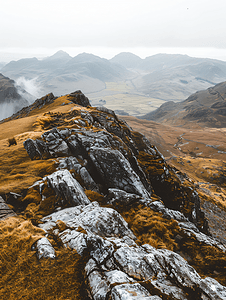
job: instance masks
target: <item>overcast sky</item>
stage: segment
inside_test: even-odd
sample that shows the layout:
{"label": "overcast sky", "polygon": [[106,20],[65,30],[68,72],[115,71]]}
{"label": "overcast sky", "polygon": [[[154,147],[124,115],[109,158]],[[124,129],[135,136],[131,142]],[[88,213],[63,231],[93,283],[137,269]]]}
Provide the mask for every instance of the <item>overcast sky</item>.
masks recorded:
{"label": "overcast sky", "polygon": [[74,56],[82,52],[92,53],[101,57],[110,58],[119,53],[125,51],[133,52],[143,58],[158,53],[180,53],[198,57],[207,57],[221,59],[226,61],[226,0],[94,0],[0,0],[0,62],[8,60],[35,56],[39,58],[52,55],[59,50],[63,50]]}

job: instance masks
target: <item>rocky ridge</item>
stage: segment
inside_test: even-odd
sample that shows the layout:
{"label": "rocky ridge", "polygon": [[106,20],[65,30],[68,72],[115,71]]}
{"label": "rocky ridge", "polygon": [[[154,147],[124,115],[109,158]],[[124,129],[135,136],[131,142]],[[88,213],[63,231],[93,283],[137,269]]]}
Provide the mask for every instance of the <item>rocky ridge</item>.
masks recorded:
{"label": "rocky ridge", "polygon": [[[65,247],[76,250],[85,260],[85,278],[87,289],[87,294],[90,299],[209,299],[226,299],[225,275],[226,246],[209,234],[208,224],[204,214],[201,210],[199,196],[190,179],[181,178],[167,163],[159,151],[142,134],[135,132],[112,111],[102,107],[91,107],[89,101],[79,90],[78,91],[67,96],[69,101],[76,104],[67,113],[47,112],[34,124],[43,130],[41,136],[35,139],[29,138],[24,141],[24,147],[32,161],[55,160],[56,170],[37,181],[27,189],[21,191],[21,195],[9,193],[4,195],[5,201],[13,206],[17,213],[30,218],[34,224],[45,231],[45,236],[37,241],[31,248],[36,251],[38,259],[56,259],[57,255],[52,240],[57,240]],[[201,258],[195,259],[194,251],[201,256],[203,251],[209,254],[208,262],[203,263]],[[26,214],[31,207],[34,208],[31,215]],[[161,243],[155,244],[159,238]],[[24,116],[19,114],[15,118]]]}

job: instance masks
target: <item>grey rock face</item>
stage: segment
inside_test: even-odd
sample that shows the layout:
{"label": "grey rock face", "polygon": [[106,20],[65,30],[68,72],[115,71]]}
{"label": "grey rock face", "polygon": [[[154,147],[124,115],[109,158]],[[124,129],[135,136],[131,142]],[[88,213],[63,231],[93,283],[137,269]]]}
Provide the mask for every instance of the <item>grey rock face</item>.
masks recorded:
{"label": "grey rock face", "polygon": [[215,279],[209,277],[205,277],[207,278],[201,280],[200,283],[200,287],[202,288],[203,292],[203,298],[207,295],[212,299],[220,300],[225,299],[226,299],[226,288],[219,284]]}
{"label": "grey rock face", "polygon": [[60,133],[56,128],[53,128],[52,130],[45,132],[42,136],[43,139],[46,143],[46,147],[48,148],[50,155],[55,157],[60,156],[70,155],[70,150],[66,142],[63,137]]}
{"label": "grey rock face", "polygon": [[106,184],[108,188],[116,188],[124,190],[127,192],[137,194],[146,198],[150,198],[150,194],[144,187],[138,175],[134,172],[129,163],[121,153],[117,150],[113,150],[105,148],[105,149],[93,147],[90,150],[90,156],[102,179]]}
{"label": "grey rock face", "polygon": [[149,292],[141,285],[139,283],[135,283],[133,284],[122,284],[113,288],[111,293],[112,297],[112,299],[117,300],[136,300],[140,299],[149,300],[160,300],[161,298],[157,296],[151,296]]}
{"label": "grey rock face", "polygon": [[11,209],[9,207],[5,202],[3,198],[0,195],[0,220],[7,219],[5,218],[16,216],[16,213]]}
{"label": "grey rock face", "polygon": [[73,230],[78,230],[79,226],[88,232],[98,235],[102,237],[118,237],[120,238],[126,236],[136,240],[136,238],[128,227],[127,223],[118,212],[110,208],[102,207],[101,208],[97,202],[93,202],[88,205],[82,205],[75,207],[67,208],[43,218],[42,221],[45,223],[39,225],[42,229],[48,230],[56,225],[56,221],[59,220],[63,221],[69,227]]}
{"label": "grey rock face", "polygon": [[68,170],[59,170],[48,176],[46,178],[49,184],[53,189],[58,197],[60,197],[64,198],[68,203],[72,202],[74,206],[75,205],[86,205],[90,203],[89,199],[88,199],[83,190],[83,189],[76,179],[73,178],[71,174]]}
{"label": "grey rock face", "polygon": [[108,191],[109,193],[107,199],[108,197],[108,202],[116,207],[119,205],[126,205],[137,202],[140,202],[142,198],[141,196],[135,194],[131,194],[126,192],[125,191],[113,188],[109,188]]}
{"label": "grey rock face", "polygon": [[[187,300],[196,295],[196,299],[202,300],[205,299],[216,299],[225,300],[226,288],[211,278],[202,279],[192,266],[177,253],[164,249],[157,249],[147,244],[139,247],[135,242],[136,238],[129,229],[127,224],[120,215],[115,210],[98,206],[100,205],[96,201],[87,205],[82,205],[65,209],[54,213],[42,219],[43,224],[38,225],[47,231],[56,226],[57,220],[62,220],[68,228],[58,234],[64,245],[76,250],[81,256],[89,254],[90,258],[86,265],[85,269],[89,288],[93,299],[106,299],[107,295],[112,297],[112,299],[150,299],[155,300],[164,298],[183,300]],[[83,232],[78,228],[82,228]]]}
{"label": "grey rock face", "polygon": [[81,165],[75,157],[71,156],[63,158],[62,158],[58,160],[60,163],[58,167],[58,169],[64,169],[73,170],[78,174],[79,174],[84,183],[86,189],[94,191],[99,192],[99,188],[98,186],[89,173],[85,167]]}
{"label": "grey rock face", "polygon": [[42,154],[38,147],[37,142],[33,140],[29,138],[29,139],[26,140],[23,144],[28,154],[31,159],[31,160],[35,160],[42,159]]}
{"label": "grey rock face", "polygon": [[43,178],[43,180],[37,182],[31,187],[39,186],[40,193],[42,197],[43,201],[45,198],[42,194],[42,190],[45,182],[47,181],[48,186],[54,190],[57,199],[61,199],[62,201],[75,206],[78,205],[86,205],[90,204],[90,202],[85,193],[83,189],[79,183],[76,179],[72,177],[71,173],[66,169],[62,170],[60,170],[55,172],[50,175]]}
{"label": "grey rock face", "polygon": [[[69,130],[71,129],[59,130],[54,128],[42,134],[42,140],[35,140],[29,139],[24,142],[24,146],[32,160],[35,159],[42,159],[47,156],[52,157],[66,156],[63,164],[63,158],[60,159],[60,168],[74,169],[79,174],[83,180],[86,188],[95,191],[99,192],[98,182],[99,178],[94,178],[93,174],[97,174],[98,173],[107,188],[118,188],[127,192],[137,194],[147,198],[151,196],[151,188],[142,170],[137,163],[136,158],[132,155],[131,151],[123,142],[117,138],[113,138],[112,135],[105,131],[101,130],[97,132],[86,130]],[[82,157],[84,162],[88,158],[89,162],[88,167],[92,169],[94,164],[96,169],[91,175],[86,167],[78,163],[76,157]]]}

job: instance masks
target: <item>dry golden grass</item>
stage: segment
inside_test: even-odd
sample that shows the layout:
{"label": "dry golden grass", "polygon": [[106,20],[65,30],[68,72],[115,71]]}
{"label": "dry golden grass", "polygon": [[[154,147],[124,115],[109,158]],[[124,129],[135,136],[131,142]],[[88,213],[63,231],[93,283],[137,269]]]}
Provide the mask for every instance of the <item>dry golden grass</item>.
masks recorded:
{"label": "dry golden grass", "polygon": [[1,276],[0,285],[0,299],[21,300],[21,299],[44,300],[73,300],[77,299],[82,300],[87,298],[83,275],[84,266],[84,262],[80,256],[74,251],[64,248],[56,247],[56,259],[42,259],[38,261],[35,251],[31,251],[31,246],[40,238],[44,235],[43,230],[33,226],[31,222],[22,220],[17,218],[10,218],[0,222],[0,272]]}
{"label": "dry golden grass", "polygon": [[199,243],[194,237],[190,237],[184,236],[184,241],[183,239],[179,249],[185,254],[188,260],[189,264],[193,266],[199,274],[201,276],[204,278],[209,276],[215,279],[225,286],[226,284],[226,254],[222,251],[215,247],[212,247],[205,244]]}
{"label": "dry golden grass", "polygon": [[146,243],[151,245],[156,248],[163,248],[168,249],[173,251],[178,249],[178,245],[175,241],[175,236],[180,232],[180,228],[175,220],[168,220],[163,218],[161,213],[154,212],[154,211],[147,207],[142,207],[140,204],[136,207],[132,207],[127,211],[122,212],[122,215],[128,223],[130,228],[138,239],[137,242],[140,246],[141,245]]}
{"label": "dry golden grass", "polygon": [[7,140],[0,140],[0,194],[11,192],[19,193],[23,190],[29,187],[36,181],[42,179],[43,176],[50,174],[56,170],[55,165],[55,161],[51,159],[47,160],[39,160],[31,161],[22,143],[26,139],[28,135],[25,134],[23,138],[19,137],[17,141],[17,145],[15,145],[8,147]]}

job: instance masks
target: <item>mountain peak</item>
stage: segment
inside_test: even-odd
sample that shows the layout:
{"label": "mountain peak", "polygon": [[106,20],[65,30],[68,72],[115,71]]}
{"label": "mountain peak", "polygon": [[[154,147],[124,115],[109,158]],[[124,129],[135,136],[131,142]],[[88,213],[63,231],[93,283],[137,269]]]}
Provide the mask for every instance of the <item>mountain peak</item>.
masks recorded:
{"label": "mountain peak", "polygon": [[51,56],[45,59],[51,60],[60,59],[71,59],[72,57],[66,52],[62,50],[57,51],[55,54],[54,54]]}
{"label": "mountain peak", "polygon": [[142,62],[142,59],[138,56],[130,52],[121,52],[115,56],[110,60],[111,62],[120,64],[127,68],[131,68],[136,67]]}

